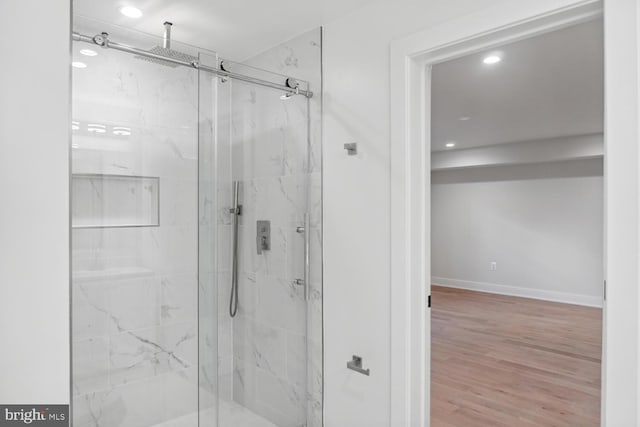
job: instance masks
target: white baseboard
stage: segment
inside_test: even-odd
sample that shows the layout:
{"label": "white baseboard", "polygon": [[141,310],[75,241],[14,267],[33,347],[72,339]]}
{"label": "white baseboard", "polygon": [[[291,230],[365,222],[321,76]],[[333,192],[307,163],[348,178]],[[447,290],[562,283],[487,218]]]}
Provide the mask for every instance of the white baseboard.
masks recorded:
{"label": "white baseboard", "polygon": [[432,285],[438,286],[463,289],[489,293],[529,298],[571,304],[594,307],[602,307],[602,298],[593,296],[569,293],[537,289],[525,288],[489,283],[462,280],[438,277],[432,277]]}

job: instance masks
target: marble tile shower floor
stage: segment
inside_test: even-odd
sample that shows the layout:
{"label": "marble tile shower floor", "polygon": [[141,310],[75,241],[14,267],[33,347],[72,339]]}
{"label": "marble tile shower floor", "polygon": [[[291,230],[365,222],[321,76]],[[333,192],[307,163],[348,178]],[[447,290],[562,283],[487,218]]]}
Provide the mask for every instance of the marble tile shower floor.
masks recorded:
{"label": "marble tile shower floor", "polygon": [[[226,401],[220,401],[220,422],[219,427],[277,427],[276,425],[255,414],[248,409],[234,402]],[[193,413],[157,424],[153,427],[197,427],[198,423],[197,413]],[[213,409],[202,412],[201,417],[215,417]]]}

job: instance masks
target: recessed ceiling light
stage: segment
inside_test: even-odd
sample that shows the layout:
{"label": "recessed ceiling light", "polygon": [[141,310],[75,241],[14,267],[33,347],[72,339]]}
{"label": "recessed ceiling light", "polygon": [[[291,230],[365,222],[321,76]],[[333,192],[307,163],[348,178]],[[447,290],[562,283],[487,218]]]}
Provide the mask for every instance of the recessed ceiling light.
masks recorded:
{"label": "recessed ceiling light", "polygon": [[87,125],[87,129],[89,132],[98,133],[105,133],[106,131],[106,127],[105,125],[97,124],[89,124]]}
{"label": "recessed ceiling light", "polygon": [[488,64],[493,64],[497,63],[501,61],[501,57],[497,55],[489,55],[483,59],[483,63]]}
{"label": "recessed ceiling light", "polygon": [[73,61],[71,65],[75,68],[80,68],[78,69],[86,68],[87,66],[85,63],[77,61]]}
{"label": "recessed ceiling light", "polygon": [[468,121],[472,118],[468,116],[462,116],[461,118],[460,116],[458,120],[463,121]]}
{"label": "recessed ceiling light", "polygon": [[71,126],[72,130],[79,130],[79,122],[75,121],[72,121],[72,122]]}
{"label": "recessed ceiling light", "polygon": [[87,56],[97,56],[98,54],[94,50],[88,49],[82,49],[78,52],[81,54]]}
{"label": "recessed ceiling light", "polygon": [[131,129],[127,127],[114,127],[113,130],[113,134],[119,136],[127,136],[131,135]]}
{"label": "recessed ceiling light", "polygon": [[446,149],[447,148],[452,148],[456,146],[455,142],[449,142],[445,144]]}
{"label": "recessed ceiling light", "polygon": [[125,6],[121,8],[120,7],[120,12],[124,15],[131,18],[140,18],[142,15],[142,11],[139,9],[135,7],[131,6]]}

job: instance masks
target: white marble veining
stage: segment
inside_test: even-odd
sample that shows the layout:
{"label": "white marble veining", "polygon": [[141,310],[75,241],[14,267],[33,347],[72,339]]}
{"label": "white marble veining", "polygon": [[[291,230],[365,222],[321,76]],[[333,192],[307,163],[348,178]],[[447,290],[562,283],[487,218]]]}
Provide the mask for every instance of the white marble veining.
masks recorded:
{"label": "white marble veining", "polygon": [[197,410],[197,390],[194,386],[195,376],[195,370],[189,370],[156,376],[141,380],[110,387],[104,390],[80,395],[74,397],[74,425],[81,426],[120,426],[150,426],[168,419],[172,419]]}
{"label": "white marble veining", "polygon": [[[322,426],[322,308],[321,243],[321,120],[320,30],[314,30],[247,61],[248,65],[309,81],[318,96],[311,99],[296,96],[283,102],[276,91],[234,82],[231,92],[232,118],[231,135],[232,177],[241,182],[243,213],[240,219],[240,315],[233,320],[233,399],[280,427]],[[307,211],[310,215],[311,274],[310,299],[305,301],[303,287],[294,285],[294,280],[304,275],[304,239],[295,229],[302,224]],[[271,249],[260,254],[255,253],[256,220],[271,220]]]}
{"label": "white marble veining", "polygon": [[[219,422],[218,427],[279,427],[269,421],[255,414],[248,409],[232,401],[225,400],[221,400],[218,407],[219,413]],[[181,417],[156,424],[154,427],[198,427],[198,414],[192,413]],[[212,408],[200,412],[200,425],[214,425],[216,414],[215,410]]]}
{"label": "white marble veining", "polygon": [[[74,426],[148,426],[198,410],[198,347],[198,72],[185,68],[168,68],[140,61],[130,55],[104,50],[98,56],[87,59],[88,67],[73,74],[73,118],[78,128],[73,130],[72,170],[74,174],[91,174],[158,177],[153,179],[129,178],[91,178],[75,180],[72,194],[75,226],[110,225],[118,227],[74,229],[72,239],[73,378]],[[114,135],[118,127],[128,129],[129,135]],[[91,132],[98,126],[105,132]],[[126,224],[144,227],[123,228]],[[75,51],[82,47],[74,42]]]}
{"label": "white marble veining", "polygon": [[[107,51],[92,59],[87,69],[74,71],[73,117],[80,125],[73,135],[73,172],[159,177],[159,186],[141,197],[136,185],[125,186],[120,211],[111,209],[120,189],[111,194],[108,206],[99,186],[79,187],[71,196],[88,203],[75,210],[76,218],[88,218],[97,225],[116,220],[144,225],[159,220],[155,227],[74,229],[72,237],[73,275],[73,375],[74,425],[84,427],[197,426],[196,411],[200,410],[200,427],[216,427],[211,416],[219,402],[220,427],[293,427],[322,425],[321,153],[320,97],[281,100],[277,91],[236,82],[218,85],[218,80],[185,68],[170,68],[144,62],[119,52]],[[310,81],[312,90],[320,91],[320,30],[315,30],[252,59],[249,64]],[[231,263],[230,184],[233,178],[241,181],[243,210],[240,229],[240,312],[232,321],[227,314]],[[302,224],[305,211],[311,214],[311,299],[305,302],[303,288],[292,283],[303,275],[303,239],[294,229]],[[262,219],[272,220],[272,249],[258,256],[255,249],[255,222]],[[107,133],[92,133],[87,129],[90,123],[104,124]],[[118,136],[111,132],[117,125],[129,128],[132,135]],[[213,102],[215,96],[231,102]]]}

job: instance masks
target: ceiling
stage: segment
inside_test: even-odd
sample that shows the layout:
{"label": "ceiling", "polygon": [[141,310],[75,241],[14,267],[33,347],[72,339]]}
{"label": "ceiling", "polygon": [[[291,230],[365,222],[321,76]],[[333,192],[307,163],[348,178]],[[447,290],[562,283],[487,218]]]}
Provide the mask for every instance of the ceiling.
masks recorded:
{"label": "ceiling", "polygon": [[[218,52],[224,58],[237,61],[241,61],[306,31],[318,27],[334,18],[356,9],[373,0],[225,0],[73,0],[74,14],[76,14],[131,28],[148,33],[162,35],[162,22],[169,20],[173,23],[172,37],[178,41]],[[143,11],[143,16],[138,19],[125,17],[119,11],[122,6],[135,6]]]}
{"label": "ceiling", "polygon": [[[603,132],[603,27],[600,19],[523,40],[433,66],[432,83],[432,151],[446,150],[446,142],[455,142],[455,149],[460,149],[497,144]],[[488,65],[483,63],[483,58],[496,52],[502,59],[499,63]]]}

